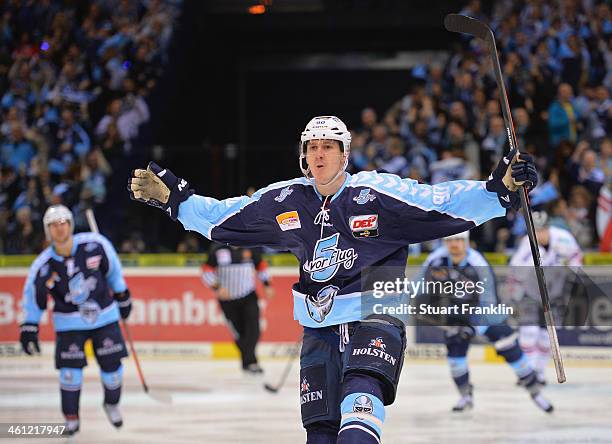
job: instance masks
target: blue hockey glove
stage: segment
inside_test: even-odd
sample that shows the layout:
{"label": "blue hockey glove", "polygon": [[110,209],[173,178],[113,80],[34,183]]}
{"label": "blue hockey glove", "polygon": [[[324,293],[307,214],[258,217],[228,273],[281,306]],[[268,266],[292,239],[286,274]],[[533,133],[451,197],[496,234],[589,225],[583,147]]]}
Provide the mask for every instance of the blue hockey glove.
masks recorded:
{"label": "blue hockey glove", "polygon": [[29,323],[25,323],[20,326],[20,341],[22,349],[25,353],[32,356],[34,351],[40,354],[40,349],[38,335],[39,329],[38,325]]}
{"label": "blue hockey glove", "polygon": [[125,291],[118,293],[114,293],[113,297],[117,301],[119,308],[120,314],[122,319],[126,320],[129,316],[131,312],[132,308],[131,295],[129,289],[126,289]]}
{"label": "blue hockey glove", "polygon": [[177,221],[179,204],[184,201],[195,192],[190,188],[187,181],[174,175],[170,170],[162,168],[154,162],[150,162],[146,170],[140,169],[134,170],[128,182],[128,189],[131,200],[136,200],[161,209],[174,221]]}
{"label": "blue hockey glove", "polygon": [[532,156],[521,152],[515,161],[514,159],[518,149],[514,149],[501,159],[497,166],[490,176],[486,184],[486,189],[497,194],[500,204],[505,208],[519,209],[520,205],[520,200],[518,190],[518,186],[523,185],[529,189],[534,188],[537,184],[537,174]]}

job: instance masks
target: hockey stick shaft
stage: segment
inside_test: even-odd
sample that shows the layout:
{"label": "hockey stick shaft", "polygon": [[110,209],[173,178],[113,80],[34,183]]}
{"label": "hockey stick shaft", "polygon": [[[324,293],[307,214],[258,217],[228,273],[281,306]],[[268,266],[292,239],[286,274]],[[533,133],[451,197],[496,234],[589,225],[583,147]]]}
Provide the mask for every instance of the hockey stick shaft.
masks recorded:
{"label": "hockey stick shaft", "polygon": [[[505,86],[493,33],[487,25],[475,19],[466,16],[455,14],[450,14],[445,17],[444,24],[447,30],[469,34],[484,40],[488,47],[496,81],[499,91],[502,112],[511,151],[518,146]],[[566,382],[565,372],[552,313],[550,307],[549,297],[541,261],[538,244],[529,203],[527,189],[521,185],[519,193],[521,205],[527,228],[527,232],[531,250],[547,328],[549,335],[558,383]]]}
{"label": "hockey stick shaft", "polygon": [[[132,338],[130,333],[129,328],[125,319],[121,319],[123,328],[126,334],[128,344],[134,360],[137,371],[137,373],[144,391],[146,393],[148,393],[149,389],[146,383],[144,376],[142,372],[137,354],[133,344]],[[92,209],[88,207],[85,211],[86,217],[91,231],[95,233],[99,233],[99,229]]]}
{"label": "hockey stick shaft", "polygon": [[303,339],[299,339],[296,343],[292,349],[292,351],[288,361],[286,364],[282,374],[276,386],[272,386],[267,384],[265,386],[269,391],[276,392],[283,387],[295,361],[299,354],[300,345]]}
{"label": "hockey stick shaft", "polygon": [[142,386],[145,393],[148,393],[149,391],[148,385],[147,385],[142,371],[140,365],[130,332],[127,322],[122,318],[122,324],[127,338],[131,353],[134,358],[134,361],[139,378]]}

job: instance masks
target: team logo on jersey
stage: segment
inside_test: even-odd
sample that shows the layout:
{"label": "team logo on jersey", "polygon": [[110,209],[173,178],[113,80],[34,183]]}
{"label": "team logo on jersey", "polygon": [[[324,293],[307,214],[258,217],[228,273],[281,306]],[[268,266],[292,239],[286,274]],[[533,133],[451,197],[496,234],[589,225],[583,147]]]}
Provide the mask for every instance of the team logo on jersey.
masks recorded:
{"label": "team logo on jersey", "polygon": [[369,397],[365,395],[361,395],[355,399],[353,406],[353,412],[360,413],[373,414],[373,402]]}
{"label": "team logo on jersey", "polygon": [[98,318],[101,311],[101,308],[97,302],[93,300],[87,300],[78,306],[81,317],[85,323],[90,324],[94,324]]}
{"label": "team logo on jersey", "polygon": [[386,344],[384,344],[382,337],[378,337],[374,339],[371,339],[369,345],[373,347],[376,347],[384,351],[385,351],[386,347]]}
{"label": "team logo on jersey", "polygon": [[85,279],[83,273],[80,272],[70,279],[68,283],[69,291],[65,298],[66,301],[75,305],[79,305],[85,302],[88,298],[91,292],[96,288],[97,280],[95,277],[91,276]]}
{"label": "team logo on jersey", "polygon": [[276,216],[276,220],[278,224],[282,231],[286,231],[291,230],[300,229],[301,225],[299,215],[296,210],[283,213]]}
{"label": "team logo on jersey", "polygon": [[341,265],[347,270],[353,267],[358,256],[353,247],[345,250],[337,248],[339,237],[339,232],[335,234],[317,241],[313,254],[313,259],[305,262],[303,266],[303,270],[310,275],[311,279],[316,282],[325,282],[331,279],[337,272]]}
{"label": "team logo on jersey", "polygon": [[97,256],[93,256],[86,258],[86,265],[87,269],[92,270],[97,270],[99,267],[102,257],[101,255],[95,255]]}
{"label": "team logo on jersey", "polygon": [[289,186],[281,190],[280,194],[276,197],[273,199],[277,202],[280,203],[284,201],[289,195],[293,193],[293,191]]}
{"label": "team logo on jersey", "polygon": [[329,285],[319,291],[316,296],[311,295],[307,295],[305,299],[306,307],[309,317],[318,323],[322,323],[326,318],[332,309],[335,297],[339,289],[337,286]]}
{"label": "team logo on jersey", "polygon": [[353,198],[353,199],[357,204],[362,205],[366,204],[368,202],[373,201],[377,198],[374,194],[370,194],[370,188],[366,188],[366,189],[361,190],[359,195]]}
{"label": "team logo on jersey", "polygon": [[308,383],[306,378],[303,378],[301,385],[301,392],[308,392],[310,389],[310,384]]}
{"label": "team logo on jersey", "polygon": [[379,218],[377,214],[373,214],[369,215],[365,215],[355,216],[349,218],[349,225],[354,238],[361,238],[376,237],[379,235],[378,226],[378,220]]}

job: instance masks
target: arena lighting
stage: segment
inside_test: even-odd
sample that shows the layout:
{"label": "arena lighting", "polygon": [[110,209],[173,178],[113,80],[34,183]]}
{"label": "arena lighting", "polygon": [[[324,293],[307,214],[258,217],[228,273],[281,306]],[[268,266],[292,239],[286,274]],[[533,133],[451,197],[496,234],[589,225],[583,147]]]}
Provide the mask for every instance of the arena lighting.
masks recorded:
{"label": "arena lighting", "polygon": [[254,5],[249,7],[248,10],[249,14],[254,15],[264,14],[266,12],[266,8],[264,4],[257,4],[259,5]]}

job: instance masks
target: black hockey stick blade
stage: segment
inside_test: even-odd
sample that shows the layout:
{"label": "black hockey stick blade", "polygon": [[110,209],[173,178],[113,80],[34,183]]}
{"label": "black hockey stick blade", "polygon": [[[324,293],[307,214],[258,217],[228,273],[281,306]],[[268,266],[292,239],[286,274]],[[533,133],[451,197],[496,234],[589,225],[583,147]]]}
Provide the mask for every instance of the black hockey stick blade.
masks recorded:
{"label": "black hockey stick blade", "polygon": [[476,19],[463,15],[453,13],[445,16],[444,25],[448,31],[468,34],[479,38],[489,42],[494,39],[491,29],[484,23]]}
{"label": "black hockey stick blade", "polygon": [[264,383],[264,388],[269,392],[273,393],[277,393],[278,391],[278,387],[275,387],[270,384],[266,383],[265,385]]}

